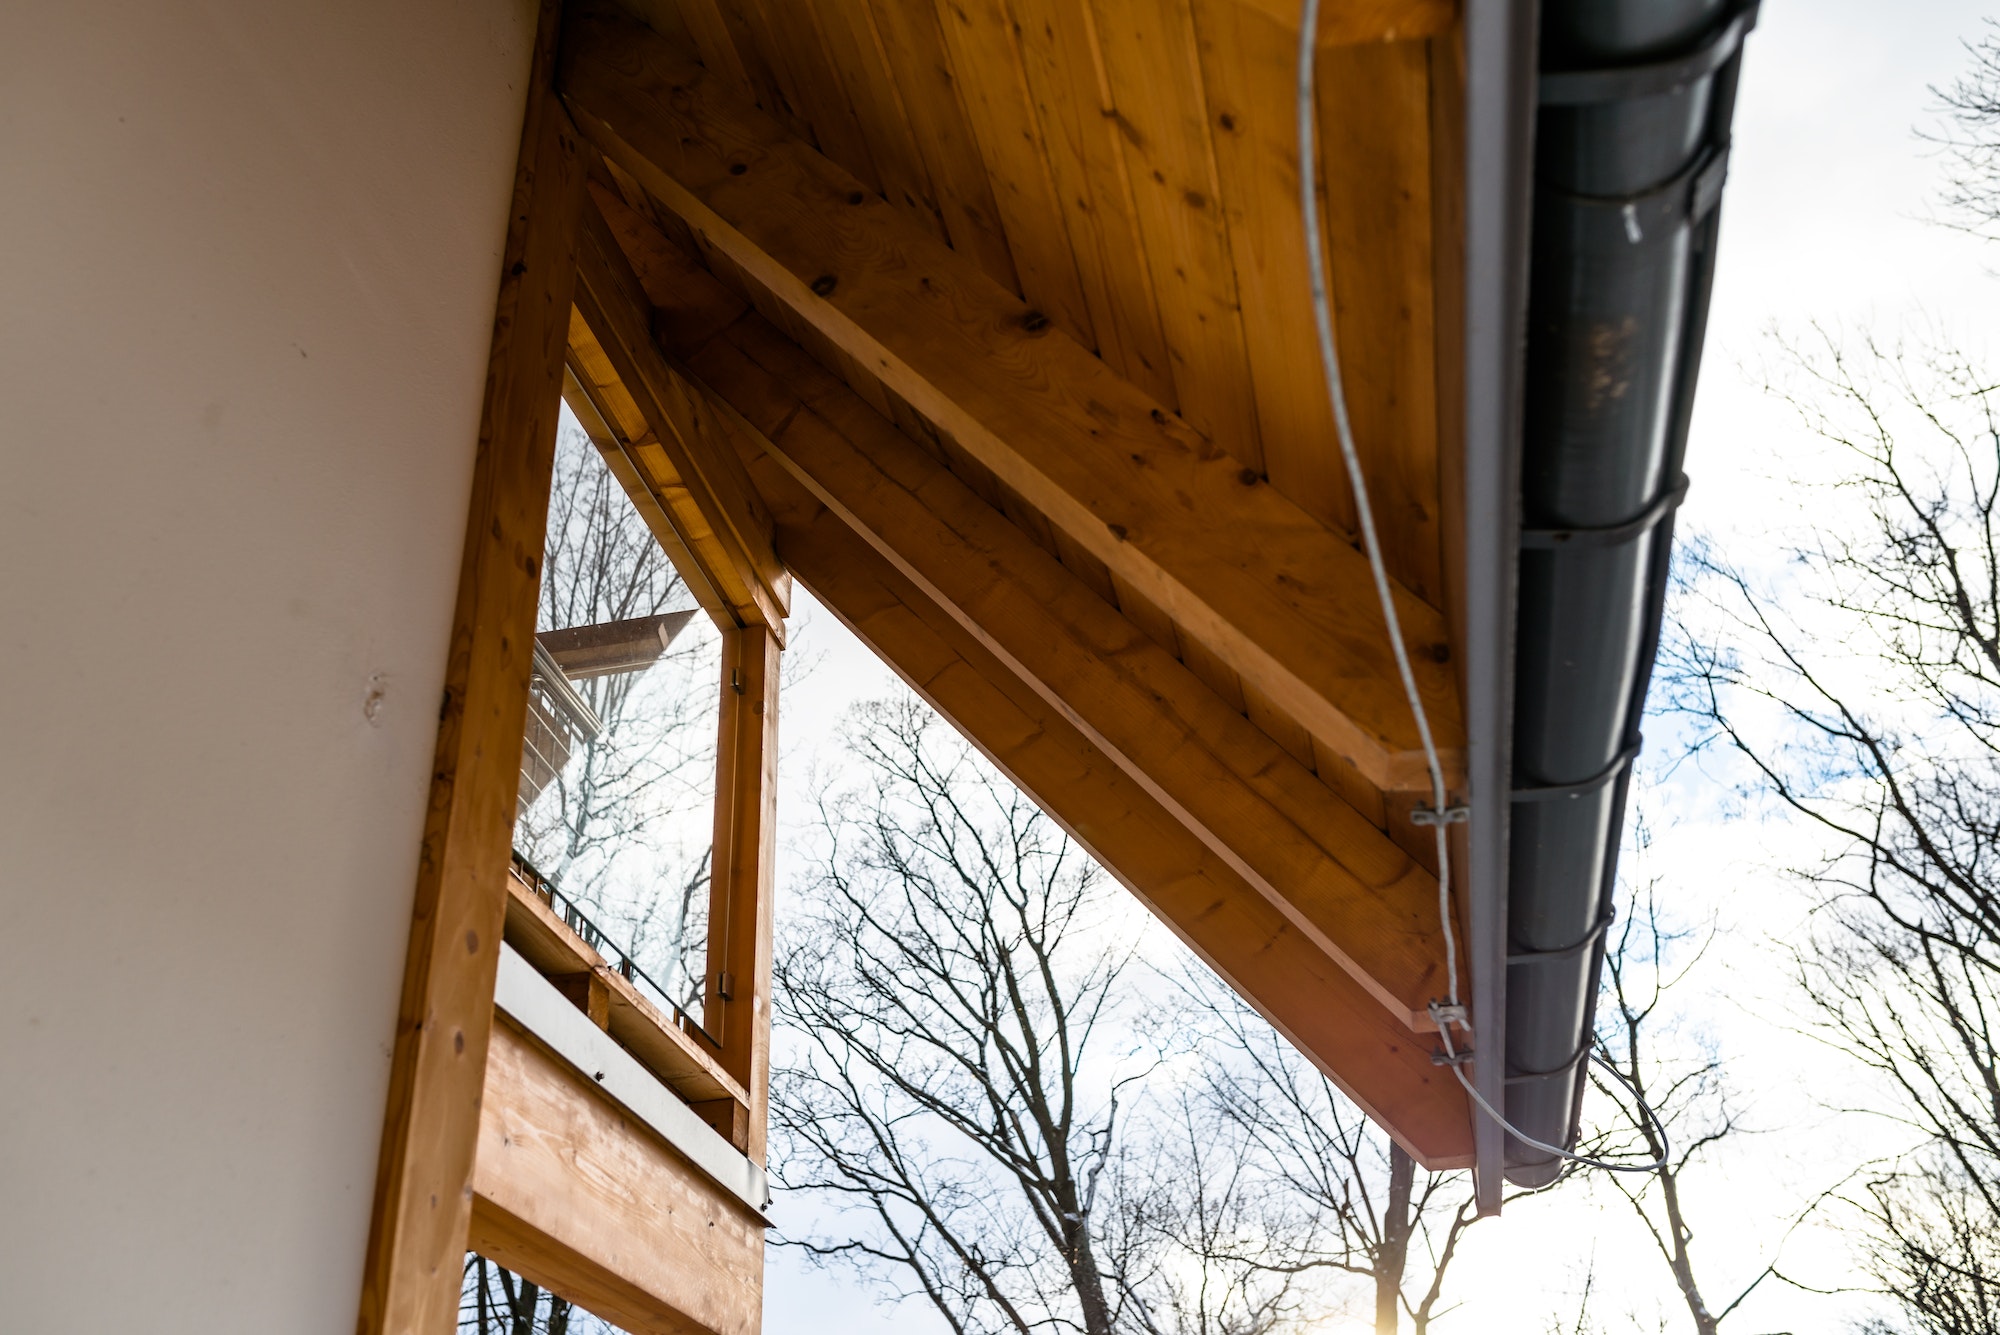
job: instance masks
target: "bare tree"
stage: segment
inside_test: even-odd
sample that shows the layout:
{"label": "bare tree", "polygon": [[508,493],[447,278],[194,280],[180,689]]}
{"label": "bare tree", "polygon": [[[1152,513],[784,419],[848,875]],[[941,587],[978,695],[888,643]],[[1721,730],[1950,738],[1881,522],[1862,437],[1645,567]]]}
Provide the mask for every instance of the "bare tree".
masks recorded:
{"label": "bare tree", "polygon": [[1839,1188],[1823,1191],[1798,1212],[1770,1246],[1763,1267],[1718,1303],[1713,1294],[1713,1265],[1697,1267],[1689,1197],[1715,1146],[1745,1130],[1714,1043],[1705,1035],[1691,1030],[1671,999],[1703,965],[1715,937],[1713,924],[1699,933],[1669,928],[1661,913],[1656,880],[1631,894],[1631,906],[1608,940],[1595,1039],[1595,1054],[1617,1070],[1614,1077],[1591,1065],[1595,1115],[1579,1150],[1590,1157],[1629,1162],[1662,1162],[1651,1173],[1605,1173],[1600,1176],[1632,1209],[1666,1266],[1697,1335],[1714,1335],[1767,1280],[1784,1278],[1777,1268],[1786,1242]]}
{"label": "bare tree", "polygon": [[468,1254],[466,1259],[458,1329],[466,1335],[617,1335],[615,1328],[565,1300],[477,1254]]}
{"label": "bare tree", "polygon": [[1266,1216],[1258,1267],[1294,1274],[1329,1272],[1359,1278],[1369,1290],[1377,1335],[1395,1335],[1405,1315],[1418,1335],[1449,1309],[1441,1307],[1446,1273],[1466,1230],[1477,1220],[1476,1205],[1465,1173],[1424,1171],[1266,1023],[1202,973],[1189,972],[1182,987],[1212,1035],[1205,1072],[1207,1097],[1225,1123],[1241,1132]]}
{"label": "bare tree", "polygon": [[1698,550],[1688,565],[1690,592],[1666,672],[1677,706],[1708,729],[1704,744],[1724,747],[1745,761],[1757,787],[1823,839],[1824,858],[1796,869],[1820,905],[1796,966],[1822,1035],[1879,1077],[1878,1113],[1909,1129],[1921,1148],[1857,1200],[1871,1226],[1874,1275],[1915,1331],[1992,1331],[2000,1316],[2000,1007],[2000,511],[2000,389],[1962,356],[1934,349],[1907,353],[1865,342],[1857,355],[1823,332],[1811,349],[1789,348],[1798,379],[1784,394],[1845,465],[1847,475],[1824,495],[1829,509],[1859,502],[1859,524],[1825,524],[1797,544],[1783,578],[1793,587],[1782,599],[1710,550]]}
{"label": "bare tree", "polygon": [[1948,87],[1931,89],[1949,123],[1945,128],[1925,136],[1944,151],[1946,175],[1942,201],[1947,224],[1990,237],[2000,220],[2000,23],[1988,18],[1984,34],[1964,44],[1971,68]]}
{"label": "bare tree", "polygon": [[[712,794],[716,684],[710,675],[716,652],[705,636],[688,635],[646,672],[602,675],[572,682],[604,727],[584,740],[518,825],[515,842],[538,870],[560,884],[565,894],[617,924],[626,948],[690,1010],[699,1007],[705,946],[709,854],[706,823],[687,819],[707,810]],[[541,586],[539,628],[557,629],[648,617],[692,602],[677,572],[583,432],[566,419],[558,441]],[[685,851],[675,835],[691,824],[695,847]]]}
{"label": "bare tree", "polygon": [[1227,1152],[1183,1101],[1169,1114],[1141,1117],[1145,1080],[1160,1068],[1126,1015],[1135,1002],[1129,980],[1139,912],[1047,817],[909,697],[861,707],[849,731],[849,749],[866,774],[861,786],[821,799],[821,852],[790,906],[775,988],[782,1047],[772,1097],[776,1174],[783,1185],[841,1208],[839,1234],[787,1238],[822,1260],[848,1262],[902,1296],[921,1295],[956,1332],[1207,1332],[1258,1335],[1284,1318],[1290,1283],[1229,1259],[1247,1247],[1243,1194]]}

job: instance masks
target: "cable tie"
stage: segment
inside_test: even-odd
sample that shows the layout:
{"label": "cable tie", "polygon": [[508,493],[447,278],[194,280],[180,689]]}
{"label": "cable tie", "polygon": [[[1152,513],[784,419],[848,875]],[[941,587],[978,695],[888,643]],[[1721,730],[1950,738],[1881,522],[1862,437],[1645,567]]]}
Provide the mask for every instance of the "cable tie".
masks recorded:
{"label": "cable tie", "polygon": [[1421,827],[1440,827],[1469,822],[1471,815],[1470,806],[1461,804],[1447,807],[1441,810],[1428,806],[1420,805],[1413,808],[1410,817],[1412,823]]}

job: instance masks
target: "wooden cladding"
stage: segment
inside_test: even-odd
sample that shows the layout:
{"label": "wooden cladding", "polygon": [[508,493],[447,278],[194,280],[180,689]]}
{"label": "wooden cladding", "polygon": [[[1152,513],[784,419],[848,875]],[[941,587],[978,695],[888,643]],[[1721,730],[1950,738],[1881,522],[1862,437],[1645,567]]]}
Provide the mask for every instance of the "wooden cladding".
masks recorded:
{"label": "wooden cladding", "polygon": [[[585,133],[684,227],[781,327],[823,344],[857,391],[908,406],[932,433],[948,438],[1080,550],[1079,556],[1159,609],[1260,697],[1380,790],[1421,788],[1424,766],[1362,558],[1338,533],[1263,482],[1263,475],[1128,382],[1055,325],[861,187],[859,181],[738,99],[719,80],[631,19],[592,12],[569,27],[559,82]],[[1444,617],[1404,589],[1397,598],[1432,719],[1455,763],[1461,734]]]}

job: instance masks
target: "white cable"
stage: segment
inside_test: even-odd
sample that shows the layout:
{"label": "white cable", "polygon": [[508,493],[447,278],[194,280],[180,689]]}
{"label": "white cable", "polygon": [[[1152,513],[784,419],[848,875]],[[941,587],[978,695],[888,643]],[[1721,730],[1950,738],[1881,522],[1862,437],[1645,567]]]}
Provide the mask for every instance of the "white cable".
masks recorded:
{"label": "white cable", "polygon": [[1665,1128],[1647,1104],[1611,1064],[1591,1054],[1628,1089],[1660,1136],[1660,1159],[1644,1165],[1616,1164],[1580,1156],[1522,1134],[1474,1088],[1462,1070],[1470,1051],[1461,1058],[1451,1038],[1452,1024],[1470,1028],[1459,993],[1457,947],[1451,909],[1447,792],[1441,762],[1406,647],[1352,429],[1337,350],[1318,215],[1314,92],[1319,0],[1303,0],[1297,81],[1297,102],[1302,210],[1318,344],[1342,458],[1354,497],[1361,536],[1401,681],[1416,725],[1431,784],[1438,873],[1438,906],[1446,959],[1447,1001],[1430,1003],[1429,1010],[1443,1041],[1446,1063],[1478,1107],[1520,1142],[1578,1164],[1614,1171],[1649,1172],[1664,1168],[1669,1160]]}

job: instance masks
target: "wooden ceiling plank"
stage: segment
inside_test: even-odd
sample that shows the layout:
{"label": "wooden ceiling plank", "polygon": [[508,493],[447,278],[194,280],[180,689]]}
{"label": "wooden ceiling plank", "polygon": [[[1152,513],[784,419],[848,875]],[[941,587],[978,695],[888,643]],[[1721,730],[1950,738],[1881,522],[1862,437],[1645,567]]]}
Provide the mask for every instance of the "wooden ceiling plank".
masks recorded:
{"label": "wooden ceiling plank", "polygon": [[1169,355],[1181,416],[1218,446],[1260,473],[1264,468],[1241,304],[1230,250],[1188,0],[1096,0],[1097,31],[1112,100],[1111,121],[1120,130]]}
{"label": "wooden ceiling plank", "polygon": [[774,74],[789,103],[810,128],[818,148],[879,194],[882,184],[865,134],[848,91],[829,59],[828,46],[814,6],[804,0],[740,0],[762,47],[769,55]]}
{"label": "wooden ceiling plank", "polygon": [[[704,343],[750,310],[749,303],[736,291],[686,262],[686,252],[660,231],[655,219],[638,211],[622,197],[593,186],[590,192],[601,216],[624,254],[629,258],[647,298],[656,309],[672,308],[672,320],[657,324],[652,332],[666,350],[683,356]],[[676,266],[674,281],[663,281],[669,264]],[[689,273],[709,279],[705,282],[687,281]]]}
{"label": "wooden ceiling plank", "polygon": [[828,56],[849,94],[877,168],[877,181],[884,197],[941,241],[948,237],[934,189],[899,90],[893,78],[868,4],[843,0],[810,0],[818,17]]}
{"label": "wooden ceiling plank", "polygon": [[1438,452],[1437,349],[1431,190],[1430,87],[1428,43],[1413,41],[1329,48],[1320,55],[1319,130],[1326,194],[1329,282],[1341,331],[1340,353],[1351,418],[1388,564],[1400,580],[1434,606],[1443,603]]}
{"label": "wooden ceiling plank", "polygon": [[1435,882],[1416,863],[1242,715],[1240,704],[1221,698],[1007,519],[776,332],[743,322],[695,357],[690,372],[764,434],[757,443],[1025,681],[1029,682],[1314,941],[1412,1029],[1426,1026],[1425,1005],[1440,991],[1443,951],[1435,923]]}
{"label": "wooden ceiling plank", "polygon": [[1442,1068],[1431,1064],[1429,1043],[1412,1033],[1053,707],[834,514],[818,504],[773,460],[751,468],[777,514],[779,549],[815,596],[1069,833],[1097,861],[1414,1156],[1431,1168],[1465,1167],[1472,1160],[1468,1102]]}
{"label": "wooden ceiling plank", "polygon": [[[700,69],[617,15],[574,16],[565,37],[564,87],[588,135],[737,266],[754,288],[776,296],[984,462],[1008,485],[1263,690],[1274,704],[1354,763],[1377,787],[1421,788],[1425,769],[1363,558],[1347,544],[1057,330],[1024,327],[1024,306],[867,195],[833,164],[736,105]],[[1436,610],[1403,590],[1397,596],[1422,691],[1449,770],[1462,768],[1462,730],[1445,626]]]}
{"label": "wooden ceiling plank", "polygon": [[1119,132],[1110,113],[1111,103],[1090,7],[1072,0],[1010,0],[1018,25],[1023,67],[1039,121],[1049,168],[1055,181],[1099,354],[1107,363],[1169,409],[1178,409],[1172,370]]}
{"label": "wooden ceiling plank", "polygon": [[993,190],[1024,300],[1076,340],[1095,351],[1098,343],[1068,232],[1066,214],[1058,202],[1039,126],[1030,100],[1013,21],[1004,0],[937,0],[938,20]]}
{"label": "wooden ceiling plank", "polygon": [[975,136],[953,79],[944,40],[931,0],[851,0],[869,5],[882,51],[904,101],[910,128],[922,154],[951,247],[970,258],[990,279],[1018,295],[1020,287],[1017,271]]}
{"label": "wooden ceiling plank", "polygon": [[[1319,43],[1323,48],[1425,38],[1449,32],[1459,22],[1459,0],[1341,0],[1321,5]],[[1296,0],[1226,0],[1244,10],[1279,24],[1295,43],[1300,26],[1301,9]]]}
{"label": "wooden ceiling plank", "polygon": [[[681,0],[689,30],[701,48],[705,64],[714,69],[742,94],[753,98],[759,107],[785,125],[790,134],[810,139],[811,127],[790,100],[771,63],[769,49],[760,39],[760,16],[755,8],[756,0]],[[720,64],[709,60],[711,50]],[[709,35],[707,44],[702,44],[704,35]]]}
{"label": "wooden ceiling plank", "polygon": [[[1300,202],[1295,83],[1287,75],[1296,59],[1297,21],[1284,26],[1240,0],[1194,0],[1202,69],[1234,268],[1242,303],[1265,470],[1273,486],[1323,522],[1351,535],[1358,530],[1353,500],[1341,462],[1314,331]],[[1368,334],[1350,328],[1347,342]]]}

